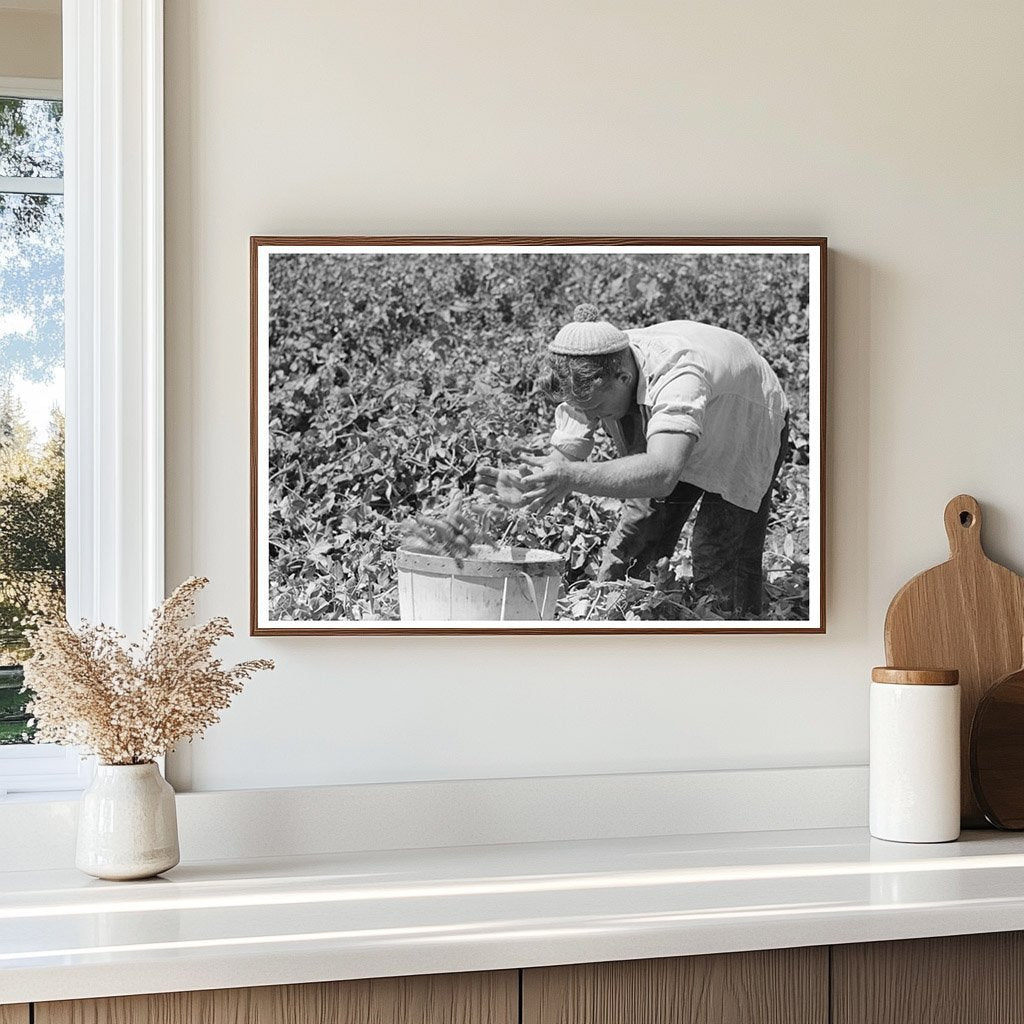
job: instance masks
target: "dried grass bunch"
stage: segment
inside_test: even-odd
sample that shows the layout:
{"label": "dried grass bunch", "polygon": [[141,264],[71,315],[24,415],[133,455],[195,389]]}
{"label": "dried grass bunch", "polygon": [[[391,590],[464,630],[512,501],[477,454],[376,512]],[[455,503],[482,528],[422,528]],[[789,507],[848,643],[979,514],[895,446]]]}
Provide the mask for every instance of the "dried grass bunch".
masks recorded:
{"label": "dried grass bunch", "polygon": [[95,753],[102,763],[117,765],[148,763],[183,739],[194,737],[219,720],[219,714],[255,671],[274,668],[272,660],[250,660],[226,669],[212,651],[218,642],[233,635],[228,619],[220,616],[203,625],[187,626],[195,610],[196,597],[209,581],[194,576],[180,585],[155,611],[140,643],[128,644],[125,635],[105,625],[94,626],[84,621],[76,631],[62,616],[37,620],[32,639],[33,655],[25,664],[25,688],[35,694],[27,708],[37,721],[36,741],[83,747]]}

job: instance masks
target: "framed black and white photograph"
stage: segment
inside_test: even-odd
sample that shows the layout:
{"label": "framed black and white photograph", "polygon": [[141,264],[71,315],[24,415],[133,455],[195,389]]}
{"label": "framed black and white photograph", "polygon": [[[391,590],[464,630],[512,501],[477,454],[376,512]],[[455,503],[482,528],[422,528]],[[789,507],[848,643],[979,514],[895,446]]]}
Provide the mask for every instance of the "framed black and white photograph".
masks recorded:
{"label": "framed black and white photograph", "polygon": [[255,237],[251,239],[251,628],[254,635],[375,633],[824,632],[824,433],[826,245],[824,238],[360,238]]}

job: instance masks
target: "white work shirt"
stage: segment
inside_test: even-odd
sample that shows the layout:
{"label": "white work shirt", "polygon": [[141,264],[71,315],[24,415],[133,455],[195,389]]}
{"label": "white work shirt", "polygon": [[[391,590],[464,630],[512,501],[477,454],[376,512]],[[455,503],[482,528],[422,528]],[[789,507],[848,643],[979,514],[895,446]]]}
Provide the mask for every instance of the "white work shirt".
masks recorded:
{"label": "white work shirt", "polygon": [[[788,405],[783,390],[773,370],[747,339],[732,331],[695,321],[671,321],[625,332],[639,370],[636,399],[643,420],[646,439],[658,433],[688,433],[697,439],[680,479],[722,497],[737,506],[756,512],[771,480]],[[574,460],[590,456],[595,428],[602,424],[623,451],[626,443],[616,421],[593,421],[566,402],[557,407],[552,445]]]}

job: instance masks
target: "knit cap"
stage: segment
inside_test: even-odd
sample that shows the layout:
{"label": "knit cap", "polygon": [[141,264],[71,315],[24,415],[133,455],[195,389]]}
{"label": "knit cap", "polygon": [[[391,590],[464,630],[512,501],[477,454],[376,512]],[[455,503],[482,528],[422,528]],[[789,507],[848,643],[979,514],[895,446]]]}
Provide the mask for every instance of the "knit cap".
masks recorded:
{"label": "knit cap", "polygon": [[614,353],[627,349],[629,344],[627,334],[608,322],[601,320],[597,308],[589,303],[583,303],[576,306],[574,313],[574,320],[560,329],[555,338],[548,346],[549,351],[556,354],[583,356],[590,356]]}

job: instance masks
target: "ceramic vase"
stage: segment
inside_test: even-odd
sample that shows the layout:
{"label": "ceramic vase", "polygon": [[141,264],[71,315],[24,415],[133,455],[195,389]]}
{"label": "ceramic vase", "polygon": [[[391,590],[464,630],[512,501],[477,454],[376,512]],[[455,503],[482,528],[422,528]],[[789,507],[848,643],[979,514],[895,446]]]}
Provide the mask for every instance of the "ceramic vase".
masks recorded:
{"label": "ceramic vase", "polygon": [[138,765],[97,765],[93,781],[81,798],[75,866],[98,879],[125,880],[152,877],[175,866],[180,860],[174,791],[161,775],[156,764],[152,762]]}

